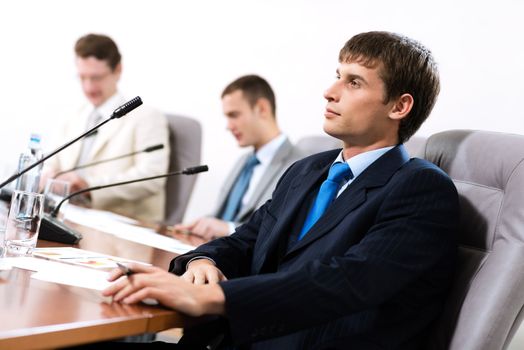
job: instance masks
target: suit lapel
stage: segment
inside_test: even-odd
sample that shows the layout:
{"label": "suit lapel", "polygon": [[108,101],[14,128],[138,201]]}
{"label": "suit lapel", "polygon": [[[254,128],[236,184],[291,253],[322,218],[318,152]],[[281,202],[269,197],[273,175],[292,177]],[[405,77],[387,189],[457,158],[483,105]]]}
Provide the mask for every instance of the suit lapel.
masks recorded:
{"label": "suit lapel", "polygon": [[243,218],[247,213],[252,212],[259,201],[261,196],[266,192],[267,188],[273,180],[276,175],[282,168],[282,164],[290,153],[292,149],[292,145],[289,140],[286,140],[279,148],[263,175],[258,184],[253,194],[250,198],[248,203],[244,206],[238,214],[236,218]]}
{"label": "suit lapel", "polygon": [[254,260],[253,271],[259,272],[262,268],[268,257],[268,253],[273,253],[277,247],[282,235],[289,235],[290,231],[289,228],[292,220],[294,220],[302,202],[309,193],[316,190],[316,183],[326,176],[329,168],[331,164],[337,156],[339,151],[331,151],[330,155],[304,168],[295,178],[290,185],[285,197],[283,200],[285,204],[283,211],[276,213],[278,219],[267,240],[262,240],[261,245],[257,250],[264,255]]}
{"label": "suit lapel", "polygon": [[347,188],[333,203],[326,212],[313,226],[310,230],[286,255],[291,254],[310,244],[319,238],[332,231],[333,228],[351,212],[360,206],[366,200],[367,190],[371,188],[384,186],[395,172],[409,160],[409,156],[401,144],[389,151],[373,163],[356,179]]}

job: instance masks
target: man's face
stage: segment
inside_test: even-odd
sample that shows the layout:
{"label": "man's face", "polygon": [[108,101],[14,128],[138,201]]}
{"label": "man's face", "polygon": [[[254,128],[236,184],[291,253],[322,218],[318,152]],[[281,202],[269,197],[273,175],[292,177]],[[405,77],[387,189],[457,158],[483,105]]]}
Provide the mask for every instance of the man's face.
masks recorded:
{"label": "man's face", "polygon": [[113,72],[105,60],[99,60],[92,56],[86,58],[76,57],[76,63],[77,69],[82,89],[87,99],[96,107],[100,106],[117,91],[117,84],[119,80],[121,72],[121,65],[119,64]]}
{"label": "man's face", "polygon": [[251,107],[247,99],[245,99],[241,90],[238,90],[226,95],[222,99],[223,112],[227,119],[227,128],[233,135],[236,139],[239,146],[242,147],[254,146],[256,148],[260,146],[260,131],[262,127],[257,105]]}
{"label": "man's face", "polygon": [[384,103],[385,85],[379,74],[380,64],[373,68],[368,68],[356,62],[340,63],[338,68],[336,81],[324,93],[327,103],[325,112],[324,131],[328,134],[342,140],[348,146],[360,146],[364,147],[376,144],[395,136],[397,132],[396,124],[388,117],[394,102]]}

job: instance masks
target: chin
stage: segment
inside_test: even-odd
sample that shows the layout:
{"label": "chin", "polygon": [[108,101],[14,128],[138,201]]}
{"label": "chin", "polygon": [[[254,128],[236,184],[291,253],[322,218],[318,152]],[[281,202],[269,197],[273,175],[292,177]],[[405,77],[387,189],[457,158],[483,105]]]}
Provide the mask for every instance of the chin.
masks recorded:
{"label": "chin", "polygon": [[325,121],[323,128],[324,132],[330,136],[335,137],[336,137],[336,131],[332,129],[336,129],[331,127],[329,127],[331,126],[326,122]]}
{"label": "chin", "polygon": [[95,106],[98,106],[102,104],[103,100],[101,96],[86,96],[90,103]]}

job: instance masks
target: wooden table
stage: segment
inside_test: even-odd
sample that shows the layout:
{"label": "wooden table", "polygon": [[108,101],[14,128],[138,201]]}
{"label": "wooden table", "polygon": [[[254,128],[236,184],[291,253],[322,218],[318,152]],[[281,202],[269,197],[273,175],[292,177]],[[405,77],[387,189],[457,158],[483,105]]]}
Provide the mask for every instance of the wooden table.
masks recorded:
{"label": "wooden table", "polygon": [[[31,271],[14,268],[9,271],[0,271],[0,349],[47,349],[120,338],[127,336],[159,331],[171,328],[183,327],[187,319],[176,312],[160,306],[148,306],[143,304],[126,305],[104,301],[99,292],[82,288],[46,282],[30,278]],[[80,248],[140,260],[147,256],[153,264],[167,269],[167,264],[176,254],[148,247],[76,225],[75,228],[84,235],[78,246]],[[60,246],[59,243],[39,241],[39,246]]]}

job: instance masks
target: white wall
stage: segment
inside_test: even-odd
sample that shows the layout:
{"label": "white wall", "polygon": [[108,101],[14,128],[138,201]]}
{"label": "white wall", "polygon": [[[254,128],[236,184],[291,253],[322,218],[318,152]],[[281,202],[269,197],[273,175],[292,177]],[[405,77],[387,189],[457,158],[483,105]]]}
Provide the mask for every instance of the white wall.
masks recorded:
{"label": "white wall", "polygon": [[418,134],[427,135],[446,129],[467,128],[524,133],[522,105],[524,98],[524,44],[523,3],[517,0],[484,1],[416,1],[268,0],[118,1],[19,0],[0,3],[0,101],[2,105],[0,133],[0,173],[4,178],[15,165],[18,151],[26,145],[30,131],[38,131],[44,134],[44,142],[56,135],[55,127],[82,99],[73,63],[73,45],[78,37],[88,32],[100,32],[110,35],[117,41],[123,54],[124,73],[120,88],[129,96],[140,95],[145,102],[166,111],[193,116],[202,122],[204,129],[203,163],[209,164],[211,171],[200,177],[187,217],[191,218],[210,211],[214,204],[219,184],[240,152],[226,130],[219,97],[223,87],[238,76],[248,73],[260,74],[268,79],[277,93],[278,117],[282,127],[294,141],[303,135],[321,133],[324,103],[322,92],[334,78],[339,48],[355,33],[370,30],[388,30],[402,33],[419,40],[431,49],[441,66],[442,92],[434,112]]}

